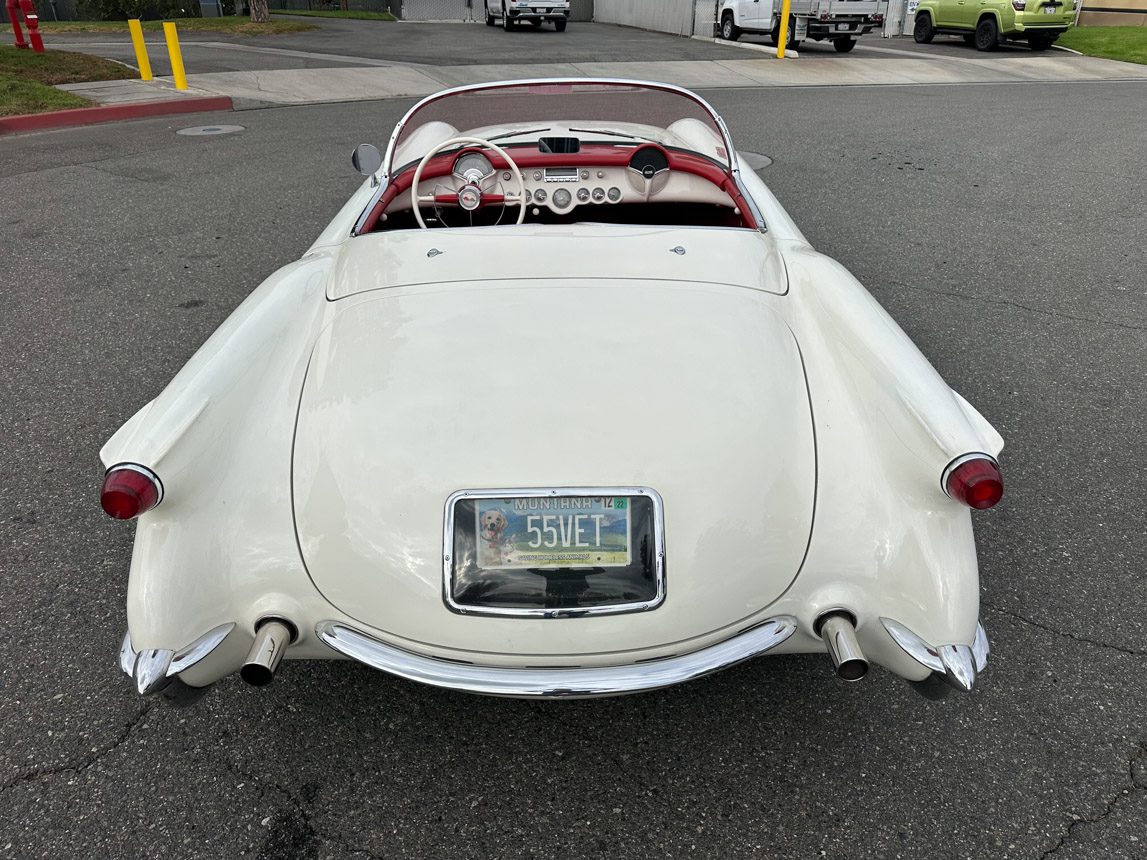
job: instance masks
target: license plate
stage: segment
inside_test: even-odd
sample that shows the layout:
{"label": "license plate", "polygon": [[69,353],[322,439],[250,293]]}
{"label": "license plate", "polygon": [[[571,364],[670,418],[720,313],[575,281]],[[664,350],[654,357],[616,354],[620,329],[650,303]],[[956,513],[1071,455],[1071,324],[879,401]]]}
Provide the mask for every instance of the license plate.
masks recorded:
{"label": "license plate", "polygon": [[479,568],[508,570],[594,567],[603,568],[628,566],[632,560],[632,527],[630,498],[620,496],[531,496],[521,497],[477,499],[474,507],[475,531],[477,538],[477,564]]}
{"label": "license plate", "polygon": [[1056,7],[1052,6],[1045,6],[1042,11],[1046,14],[1054,14],[1058,11]]}
{"label": "license plate", "polygon": [[845,23],[839,23],[835,26],[837,31],[849,31],[853,29],[852,25]]}

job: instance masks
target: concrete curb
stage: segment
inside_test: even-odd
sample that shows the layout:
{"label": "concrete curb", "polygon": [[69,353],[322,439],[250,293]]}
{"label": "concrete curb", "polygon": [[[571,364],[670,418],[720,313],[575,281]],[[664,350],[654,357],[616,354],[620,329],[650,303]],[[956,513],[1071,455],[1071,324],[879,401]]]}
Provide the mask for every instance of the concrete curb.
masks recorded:
{"label": "concrete curb", "polygon": [[234,110],[232,99],[228,96],[211,96],[207,97],[190,97],[171,100],[140,102],[69,109],[36,114],[0,117],[0,135],[101,123],[175,114],[227,110]]}
{"label": "concrete curb", "polygon": [[[776,57],[777,55],[777,48],[772,46],[760,45],[753,43],[745,43],[737,41],[729,41],[719,38],[694,35],[692,39],[724,46],[760,52]],[[786,49],[785,58],[799,58],[799,53],[794,49]]]}

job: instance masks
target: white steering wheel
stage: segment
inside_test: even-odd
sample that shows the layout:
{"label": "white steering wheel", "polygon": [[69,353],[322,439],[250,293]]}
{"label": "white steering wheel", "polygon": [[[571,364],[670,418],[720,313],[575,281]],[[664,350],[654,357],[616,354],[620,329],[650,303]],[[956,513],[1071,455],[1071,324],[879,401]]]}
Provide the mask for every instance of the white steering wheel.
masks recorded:
{"label": "white steering wheel", "polygon": [[[411,197],[413,213],[419,226],[424,229],[429,229],[420,211],[420,204],[433,204],[442,202],[434,195],[419,195],[418,190],[423,171],[432,159],[447,148],[466,144],[490,149],[504,160],[519,185],[516,199],[507,193],[501,196],[504,205],[519,205],[519,213],[516,223],[522,225],[526,212],[525,198],[526,190],[524,179],[520,170],[516,164],[504,150],[491,142],[477,137],[459,136],[439,143],[424,155],[415,169],[411,187]],[[457,205],[468,211],[474,211],[482,205],[483,192],[477,184],[467,183],[457,190]]]}

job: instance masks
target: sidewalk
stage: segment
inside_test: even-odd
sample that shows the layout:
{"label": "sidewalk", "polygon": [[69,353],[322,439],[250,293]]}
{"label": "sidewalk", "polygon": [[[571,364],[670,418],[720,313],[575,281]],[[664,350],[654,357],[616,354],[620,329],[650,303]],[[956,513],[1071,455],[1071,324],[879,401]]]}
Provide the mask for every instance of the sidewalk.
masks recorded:
{"label": "sidewalk", "polygon": [[535,63],[433,66],[413,63],[391,63],[359,57],[329,57],[348,65],[322,68],[300,68],[219,72],[188,75],[190,90],[179,92],[167,81],[118,81],[60,86],[106,105],[158,99],[223,96],[231,98],[236,109],[283,105],[420,97],[454,86],[488,81],[553,77],[606,77],[658,81],[696,89],[722,88],[916,85],[1147,80],[1147,66],[1073,55],[1063,52],[1002,59],[982,56],[927,56],[882,48],[883,57],[817,57],[816,62],[768,57],[649,62]]}

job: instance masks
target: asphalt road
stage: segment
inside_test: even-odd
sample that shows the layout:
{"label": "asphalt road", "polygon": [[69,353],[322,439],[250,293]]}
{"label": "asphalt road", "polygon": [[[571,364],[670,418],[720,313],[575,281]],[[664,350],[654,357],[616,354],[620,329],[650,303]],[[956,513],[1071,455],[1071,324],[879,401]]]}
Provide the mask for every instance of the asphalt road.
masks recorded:
{"label": "asphalt road", "polygon": [[[769,36],[745,34],[738,43],[718,43],[605,24],[573,22],[564,34],[550,28],[519,27],[510,32],[477,24],[453,25],[300,18],[289,19],[315,24],[318,30],[264,37],[235,38],[222,33],[190,32],[181,35],[181,49],[186,69],[192,74],[218,72],[360,66],[368,62],[454,66],[481,64],[516,64],[760,59],[764,55],[741,45],[770,45]],[[984,57],[958,39],[940,36],[930,45],[916,45],[911,38],[885,39],[874,33],[861,38],[849,57],[877,60],[908,56],[920,58],[971,59]],[[49,47],[80,50],[135,65],[134,50],[125,29],[125,33],[50,34]],[[170,76],[167,51],[161,35],[148,34],[149,56],[155,75]],[[800,61],[840,56],[829,42],[804,41],[799,48]],[[993,60],[1030,57],[1032,52],[1024,45],[1010,43],[991,55]]]}
{"label": "asphalt road", "polygon": [[[1001,508],[976,516],[991,662],[974,693],[929,704],[882,670],[851,687],[834,680],[823,656],[767,658],[687,686],[624,699],[534,703],[476,698],[420,687],[345,663],[289,663],[265,691],[225,680],[196,709],[179,711],[140,701],[113,663],[122,630],[131,530],[98,511],[99,445],[161,387],[261,278],[302,252],[357,183],[346,156],[358,141],[380,142],[406,102],[332,105],[156,120],[0,140],[3,312],[0,316],[0,726],[0,858],[466,858],[515,857],[1147,858],[1147,538],[1145,534],[1147,267],[1142,83],[710,91],[741,147],[774,158],[763,175],[817,247],[846,261],[935,364],[1004,433],[1008,493]],[[242,122],[243,134],[189,139],[173,130],[202,122]]]}

